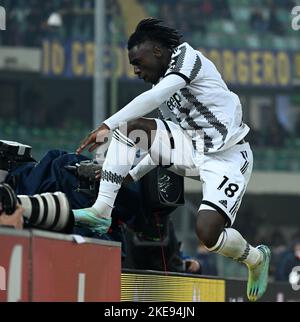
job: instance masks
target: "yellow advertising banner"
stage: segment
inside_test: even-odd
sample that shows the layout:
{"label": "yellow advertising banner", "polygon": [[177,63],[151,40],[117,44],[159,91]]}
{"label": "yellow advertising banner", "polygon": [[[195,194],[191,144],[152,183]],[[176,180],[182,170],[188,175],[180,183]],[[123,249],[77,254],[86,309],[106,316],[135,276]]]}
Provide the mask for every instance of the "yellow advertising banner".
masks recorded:
{"label": "yellow advertising banner", "polygon": [[148,274],[131,274],[123,273],[121,277],[121,301],[142,302],[225,302],[225,281],[223,280],[194,277]]}

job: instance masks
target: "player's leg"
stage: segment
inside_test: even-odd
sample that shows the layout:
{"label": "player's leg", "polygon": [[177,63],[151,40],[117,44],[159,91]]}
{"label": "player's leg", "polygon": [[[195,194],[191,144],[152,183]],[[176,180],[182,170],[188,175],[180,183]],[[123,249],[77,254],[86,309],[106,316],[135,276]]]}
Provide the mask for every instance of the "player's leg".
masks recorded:
{"label": "player's leg", "polygon": [[247,288],[247,294],[249,299],[254,301],[261,297],[265,291],[267,286],[270,255],[270,251],[267,247],[262,245],[255,248],[248,243],[236,229],[229,228],[233,223],[251,174],[252,168],[252,155],[251,150],[248,144],[238,145],[229,150],[215,156],[206,157],[203,169],[201,175],[204,181],[203,186],[203,201],[197,219],[197,234],[199,238],[209,250],[220,254],[246,264],[249,270],[249,276]]}
{"label": "player's leg", "polygon": [[157,130],[157,122],[153,119],[142,118],[130,122],[115,131],[111,142],[102,168],[100,185],[98,197],[93,207],[101,214],[110,217],[113,206],[118,192],[121,186],[123,181],[132,167],[136,157],[137,146],[146,151],[150,149],[156,143],[155,139]]}
{"label": "player's leg", "polygon": [[[164,124],[161,120],[149,119],[142,118],[128,123],[123,127],[115,131],[107,152],[106,158],[102,168],[101,178],[98,197],[95,203],[91,208],[85,209],[75,210],[74,214],[77,221],[86,223],[91,222],[91,226],[98,226],[99,233],[103,233],[107,231],[111,218],[111,214],[116,197],[124,179],[130,171],[136,157],[137,147],[138,146],[147,151],[148,150],[153,160],[158,163],[162,160],[164,164],[170,162],[171,150],[171,144],[170,139]],[[98,221],[99,225],[95,222]]]}
{"label": "player's leg", "polygon": [[199,211],[197,219],[197,234],[200,240],[207,247],[209,251],[215,252],[227,257],[229,257],[239,262],[243,262],[247,265],[249,272],[247,288],[247,295],[250,301],[255,301],[263,295],[266,289],[268,280],[268,275],[270,255],[270,250],[265,245],[261,245],[255,248],[248,243],[238,231],[232,228],[225,228],[223,215],[212,209],[203,210],[203,209]]}
{"label": "player's leg", "polygon": [[194,146],[191,138],[191,134],[184,130],[177,124],[171,121],[166,121],[170,132],[173,143],[172,146],[172,150],[166,154],[163,159],[164,165],[168,164],[169,160],[168,158],[171,153],[171,165],[168,170],[175,173],[180,176],[187,177],[192,177],[199,180],[199,167],[195,165],[201,162],[202,158],[196,162],[193,156],[194,154]]}
{"label": "player's leg", "polygon": [[[171,122],[167,122],[157,119],[148,119],[142,118],[128,123],[126,127],[120,129],[114,132],[113,139],[109,147],[105,161],[103,165],[98,199],[93,207],[97,209],[99,213],[105,213],[101,207],[108,205],[112,209],[115,199],[120,188],[123,180],[129,172],[134,162],[136,155],[136,150],[137,146],[143,150],[148,152],[154,165],[170,166],[172,163],[172,153],[175,148],[175,143],[177,148],[180,152],[189,155],[192,153],[185,153],[187,146],[182,139],[182,129],[177,125]],[[173,138],[173,131],[179,131]],[[193,161],[189,158],[189,167]],[[180,163],[187,163],[187,159],[185,159]],[[191,147],[191,142],[189,145]]]}

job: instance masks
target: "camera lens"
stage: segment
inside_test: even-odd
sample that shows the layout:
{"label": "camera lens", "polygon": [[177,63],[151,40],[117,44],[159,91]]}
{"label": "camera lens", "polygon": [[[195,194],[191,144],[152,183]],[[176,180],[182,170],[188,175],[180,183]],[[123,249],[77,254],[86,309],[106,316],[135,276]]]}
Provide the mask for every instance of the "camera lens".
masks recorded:
{"label": "camera lens", "polygon": [[0,213],[4,212],[8,215],[12,214],[15,212],[18,202],[25,209],[24,213],[24,217],[28,226],[51,231],[67,233],[71,233],[75,222],[73,213],[71,209],[67,198],[63,192],[37,194],[33,196],[21,195],[16,196],[16,195],[12,188],[7,184],[0,184]]}
{"label": "camera lens", "polygon": [[18,195],[18,200],[21,205],[25,209],[24,216],[26,218],[29,225],[51,231],[71,233],[73,228],[74,222],[74,217],[69,205],[69,203],[64,193],[60,192],[54,193],[45,193],[37,195],[31,196],[22,195]]}

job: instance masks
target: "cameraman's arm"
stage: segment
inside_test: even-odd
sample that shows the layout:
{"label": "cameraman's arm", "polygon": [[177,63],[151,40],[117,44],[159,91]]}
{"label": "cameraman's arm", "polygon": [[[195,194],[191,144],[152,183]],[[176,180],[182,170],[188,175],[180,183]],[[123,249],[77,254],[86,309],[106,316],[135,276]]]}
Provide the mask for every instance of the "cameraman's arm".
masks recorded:
{"label": "cameraman's arm", "polygon": [[13,227],[16,229],[22,229],[23,227],[23,220],[24,208],[20,207],[22,206],[17,206],[17,208],[13,214],[12,215],[8,215],[4,212],[3,211],[0,215],[0,226]]}

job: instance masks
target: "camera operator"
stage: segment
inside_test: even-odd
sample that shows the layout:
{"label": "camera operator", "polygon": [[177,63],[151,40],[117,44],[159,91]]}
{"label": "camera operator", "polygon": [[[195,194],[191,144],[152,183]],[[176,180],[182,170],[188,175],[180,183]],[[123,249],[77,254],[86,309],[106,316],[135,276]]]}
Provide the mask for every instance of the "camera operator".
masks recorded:
{"label": "camera operator", "polygon": [[18,205],[15,211],[12,215],[9,215],[4,212],[0,213],[0,226],[12,227],[16,229],[23,229],[23,220],[24,208],[23,208],[19,205]]}
{"label": "camera operator", "polygon": [[[98,194],[98,187],[96,187],[95,172],[93,161],[86,157],[59,150],[49,150],[38,163],[30,158],[31,147],[13,150],[12,147],[24,146],[17,142],[5,142],[2,146],[0,141],[0,161],[2,150],[3,167],[0,162],[0,170],[8,172],[4,179],[6,184],[10,185],[15,195],[21,200],[20,204],[25,208],[25,219],[24,228],[27,228],[27,217],[38,221],[38,228],[45,228],[40,225],[44,207],[41,208],[41,201],[39,207],[31,207],[30,196],[34,197],[36,206],[42,195],[60,191],[64,193],[72,210],[90,207],[96,199]],[[70,233],[84,236],[121,242],[122,246],[122,260],[131,252],[138,258],[140,253],[145,258],[145,247],[133,245],[135,249],[128,249],[128,229],[143,234],[141,243],[145,239],[155,240],[167,230],[167,210],[163,210],[163,216],[153,216],[145,203],[145,196],[149,196],[150,192],[144,191],[141,182],[130,182],[126,179],[126,184],[121,189],[116,200],[116,205],[113,210],[112,221],[109,231],[105,234],[100,234],[88,225],[84,225],[77,221]],[[160,244],[156,242],[154,247],[150,247],[154,252],[147,258],[158,258],[154,263],[150,263],[152,269],[162,269],[161,252]],[[175,265],[174,271],[177,271],[177,266],[181,268],[183,263],[173,265],[175,255],[171,257],[167,267],[171,269]],[[146,185],[153,192],[151,186],[157,186],[157,178],[152,182],[151,177]],[[15,163],[16,153],[27,150],[27,157],[20,156]],[[168,249],[172,254],[177,251],[171,247],[177,243],[174,241]],[[69,228],[66,216],[64,216],[65,220],[61,226]],[[157,217],[162,221],[160,225],[161,229],[157,230]],[[49,196],[45,199],[50,199],[47,205],[53,205],[53,199]],[[51,224],[47,224],[48,229],[53,231]],[[60,207],[61,211],[67,207]],[[169,238],[163,239],[169,242]]]}

